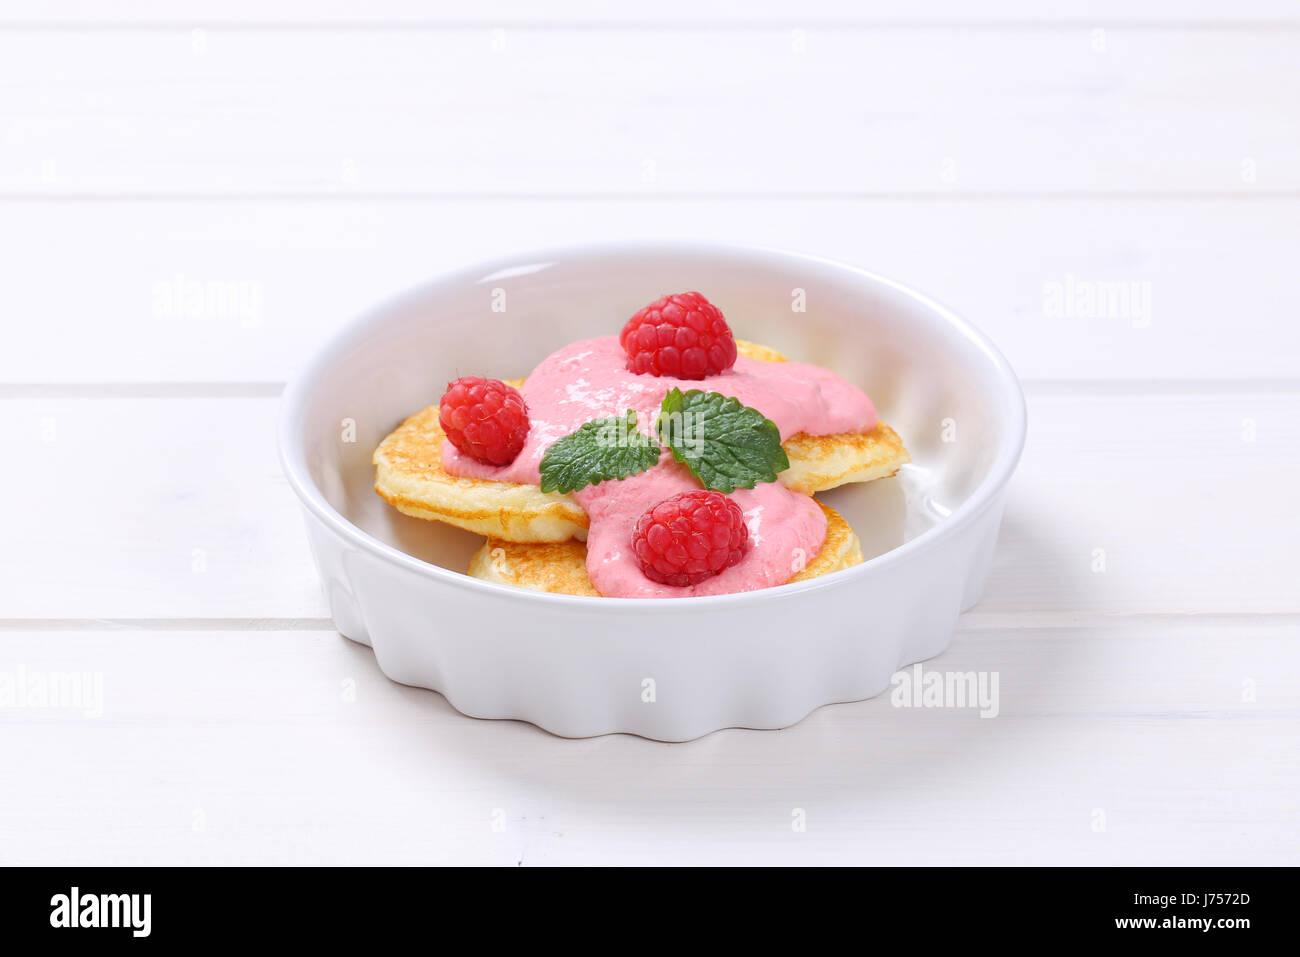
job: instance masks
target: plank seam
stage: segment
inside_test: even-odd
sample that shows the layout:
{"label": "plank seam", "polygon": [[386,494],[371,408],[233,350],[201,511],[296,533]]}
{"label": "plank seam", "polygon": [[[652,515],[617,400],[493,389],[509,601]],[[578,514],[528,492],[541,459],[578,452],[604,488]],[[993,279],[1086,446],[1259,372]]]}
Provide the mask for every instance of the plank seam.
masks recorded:
{"label": "plank seam", "polygon": [[474,32],[499,29],[533,33],[598,32],[774,32],[790,30],[860,32],[1002,32],[1019,30],[1029,32],[1068,32],[1097,29],[1142,32],[1209,32],[1264,33],[1300,30],[1300,20],[1283,18],[1238,21],[1202,18],[1175,21],[1072,18],[1048,19],[823,19],[812,17],[806,19],[772,20],[755,19],[741,20],[590,20],[576,21],[415,19],[307,21],[284,20],[244,21],[212,19],[96,21],[0,20],[0,33],[148,33],[198,29],[227,33]]}
{"label": "plank seam", "polygon": [[227,203],[372,203],[521,202],[525,203],[800,202],[857,202],[905,200],[911,202],[1041,202],[1045,200],[1153,202],[1265,202],[1300,199],[1300,189],[1212,189],[1200,190],[1098,189],[1076,188],[1029,190],[985,190],[957,187],[947,190],[764,190],[760,191],[696,190],[685,191],[599,190],[572,192],[463,190],[459,191],[410,190],[402,191],[366,191],[347,189],[291,192],[259,191],[65,192],[0,192],[0,204]]}

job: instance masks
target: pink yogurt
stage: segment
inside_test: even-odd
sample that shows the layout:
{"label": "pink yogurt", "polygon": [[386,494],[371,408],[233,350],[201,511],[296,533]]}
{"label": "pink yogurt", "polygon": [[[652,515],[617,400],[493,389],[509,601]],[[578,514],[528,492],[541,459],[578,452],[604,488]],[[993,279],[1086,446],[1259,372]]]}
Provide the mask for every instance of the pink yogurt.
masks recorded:
{"label": "pink yogurt", "polygon": [[[539,485],[539,464],[548,446],[587,422],[636,410],[640,430],[651,434],[664,395],[674,387],[724,393],[761,412],[778,426],[782,441],[797,433],[824,435],[872,430],[878,421],[873,404],[862,391],[824,368],[797,362],[765,362],[739,357],[732,371],[697,381],[633,374],[625,369],[626,355],[615,335],[574,342],[547,357],[528,377],[522,389],[532,425],[525,446],[512,464],[498,468],[466,457],[446,441],[442,447],[444,468],[453,475]],[[817,555],[825,542],[826,518],[811,497],[785,488],[778,482],[735,491],[732,496],[745,515],[751,543],[740,563],[697,585],[684,587],[661,585],[646,578],[632,552],[631,537],[636,521],[647,508],[679,492],[700,489],[698,481],[666,451],[656,466],[627,480],[603,482],[577,491],[573,496],[588,514],[587,567],[593,586],[606,597],[682,597],[740,592],[782,584]]]}

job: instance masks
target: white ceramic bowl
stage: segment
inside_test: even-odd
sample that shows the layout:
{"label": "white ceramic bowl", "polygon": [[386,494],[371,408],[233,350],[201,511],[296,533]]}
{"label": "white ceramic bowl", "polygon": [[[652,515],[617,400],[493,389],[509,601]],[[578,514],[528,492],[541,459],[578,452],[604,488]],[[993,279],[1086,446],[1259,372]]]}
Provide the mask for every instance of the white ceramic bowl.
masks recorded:
{"label": "white ceramic bowl", "polygon": [[[825,704],[865,699],[883,691],[898,668],[943,652],[959,614],[979,600],[987,576],[1009,479],[1020,455],[1025,431],[1024,397],[1008,364],[986,338],[944,307],[902,286],[852,267],[785,252],[711,245],[619,244],[541,251],[479,266],[431,281],[345,326],[309,362],[285,394],[280,430],[282,465],[305,510],[309,537],[337,628],[347,637],[372,646],[383,672],[397,682],[439,691],[457,710],[474,717],[523,719],[564,737],[628,732],[660,740],[687,740],[724,727],[781,728]],[[584,598],[543,594],[484,582],[461,574],[481,538],[457,529],[400,515],[373,492],[372,449],[407,415],[438,400],[447,381],[461,375],[524,376],[551,351],[579,338],[616,333],[635,310],[665,293],[697,288],[724,311],[737,335],[835,370],[865,388],[915,459],[894,478],[822,495],[849,520],[863,541],[866,564],[814,580],[750,593],[675,600]]]}

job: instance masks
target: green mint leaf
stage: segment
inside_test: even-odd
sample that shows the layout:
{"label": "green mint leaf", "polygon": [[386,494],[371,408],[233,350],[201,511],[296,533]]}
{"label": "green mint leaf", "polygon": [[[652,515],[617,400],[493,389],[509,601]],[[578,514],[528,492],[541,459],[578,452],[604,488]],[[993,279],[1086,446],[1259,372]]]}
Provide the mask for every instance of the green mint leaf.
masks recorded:
{"label": "green mint leaf", "polygon": [[674,388],[664,397],[657,425],[658,437],[706,488],[728,493],[738,488],[750,489],[760,482],[771,482],[790,465],[776,425],[757,410],[743,405],[737,399],[717,393],[692,390],[684,393]]}
{"label": "green mint leaf", "polygon": [[621,479],[647,470],[659,461],[661,450],[655,440],[636,429],[636,412],[629,410],[625,415],[596,420],[584,424],[576,431],[558,440],[547,449],[540,464],[542,492],[571,492],[606,480]]}

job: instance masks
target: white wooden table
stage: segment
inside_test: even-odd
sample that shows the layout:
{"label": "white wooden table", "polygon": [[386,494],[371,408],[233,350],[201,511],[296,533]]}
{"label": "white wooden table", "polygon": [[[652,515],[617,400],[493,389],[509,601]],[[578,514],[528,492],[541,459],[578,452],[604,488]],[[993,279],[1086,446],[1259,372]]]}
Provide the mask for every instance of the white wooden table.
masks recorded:
{"label": "white wooden table", "polygon": [[[84,671],[103,683],[100,716],[13,700],[0,709],[0,863],[482,862],[1295,863],[1300,856],[1300,282],[1300,5],[1291,0],[1066,3],[1057,20],[1027,0],[780,4],[685,0],[622,6],[579,0],[446,4],[204,0],[193,4],[5,1],[0,7],[0,419],[3,423],[0,684]],[[529,246],[632,236],[733,239],[827,254],[909,282],[961,310],[999,341],[1025,381],[1032,423],[988,593],[934,668],[999,672],[1002,714],[892,708],[887,698],[823,709],[785,732],[724,732],[681,746],[620,736],[566,742],[524,724],[464,719],[436,695],[387,682],[368,651],[334,633],[272,444],[279,391],[303,354],[359,308],[444,269]]]}

